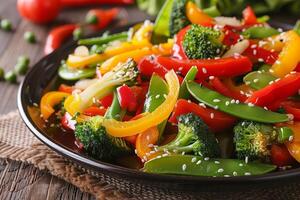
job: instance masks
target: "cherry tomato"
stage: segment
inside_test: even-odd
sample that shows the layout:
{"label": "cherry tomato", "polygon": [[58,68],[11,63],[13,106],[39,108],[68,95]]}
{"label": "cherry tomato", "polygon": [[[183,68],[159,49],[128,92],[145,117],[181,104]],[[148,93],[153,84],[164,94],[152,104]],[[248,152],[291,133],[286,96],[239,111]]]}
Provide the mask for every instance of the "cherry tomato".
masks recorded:
{"label": "cherry tomato", "polygon": [[27,19],[32,22],[37,23],[46,23],[51,21],[55,19],[59,13],[61,7],[60,0],[18,0],[17,5],[18,10],[21,16]]}

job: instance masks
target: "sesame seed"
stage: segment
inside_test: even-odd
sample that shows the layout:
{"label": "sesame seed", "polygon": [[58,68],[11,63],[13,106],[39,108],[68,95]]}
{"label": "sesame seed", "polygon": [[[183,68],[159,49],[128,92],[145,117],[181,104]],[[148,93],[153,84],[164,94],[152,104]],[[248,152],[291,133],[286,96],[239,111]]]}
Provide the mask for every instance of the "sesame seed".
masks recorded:
{"label": "sesame seed", "polygon": [[280,64],[282,63],[278,60],[274,62],[279,65]]}
{"label": "sesame seed", "polygon": [[253,82],[256,83],[260,80],[258,79],[254,79]]}
{"label": "sesame seed", "polygon": [[214,106],[214,109],[217,110],[219,108],[216,104],[216,106]]}
{"label": "sesame seed", "polygon": [[241,167],[244,165],[241,163],[238,165]]}
{"label": "sesame seed", "polygon": [[165,157],[169,155],[170,154],[165,153],[161,155],[163,156],[161,157]]}
{"label": "sesame seed", "polygon": [[205,157],[204,160],[207,161],[209,160],[209,157]]}
{"label": "sesame seed", "polygon": [[224,172],[224,169],[222,168],[220,168],[216,171],[219,173],[220,173]]}
{"label": "sesame seed", "polygon": [[159,94],[155,96],[156,99],[160,98],[160,95]]}
{"label": "sesame seed", "polygon": [[196,164],[197,165],[201,164],[202,161],[200,160],[198,160]]}
{"label": "sesame seed", "polygon": [[214,113],[210,113],[210,118],[213,119],[214,117]]}
{"label": "sesame seed", "polygon": [[235,102],[235,100],[233,99],[229,102],[232,104],[236,103]]}
{"label": "sesame seed", "polygon": [[270,85],[274,83],[274,81],[270,81],[269,84]]}
{"label": "sesame seed", "polygon": [[225,104],[227,106],[231,103],[228,101],[226,101]]}
{"label": "sesame seed", "polygon": [[266,106],[262,107],[266,110],[268,110],[268,108]]}
{"label": "sesame seed", "polygon": [[256,55],[257,54],[257,50],[255,48],[253,51],[253,55]]}
{"label": "sesame seed", "polygon": [[213,102],[217,102],[215,103],[222,101],[219,99],[214,99]]}
{"label": "sesame seed", "polygon": [[252,83],[250,81],[246,81],[245,84],[248,85]]}
{"label": "sesame seed", "polygon": [[215,164],[220,164],[220,162],[218,161],[214,161]]}
{"label": "sesame seed", "polygon": [[253,49],[257,47],[257,46],[258,45],[255,44],[251,45],[251,49],[252,47]]}
{"label": "sesame seed", "polygon": [[230,175],[224,175],[224,177],[230,177]]}
{"label": "sesame seed", "polygon": [[134,150],[135,154],[137,154],[137,149]]}
{"label": "sesame seed", "polygon": [[252,174],[249,172],[245,172],[244,176],[245,175],[248,176]]}
{"label": "sesame seed", "polygon": [[166,93],[165,95],[164,93],[163,95],[166,100],[167,96]]}
{"label": "sesame seed", "polygon": [[182,166],[182,170],[185,171],[187,167],[186,164],[183,164]]}
{"label": "sesame seed", "polygon": [[245,163],[248,163],[248,156],[246,156],[245,159]]}
{"label": "sesame seed", "polygon": [[209,76],[209,80],[213,80],[215,77],[213,76]]}
{"label": "sesame seed", "polygon": [[238,104],[241,102],[238,100],[236,100],[235,103]]}
{"label": "sesame seed", "polygon": [[255,105],[252,103],[248,103],[249,108],[250,107],[253,107]]}
{"label": "sesame seed", "polygon": [[236,171],[234,171],[233,174],[233,176],[237,176],[238,175]]}
{"label": "sesame seed", "polygon": [[180,154],[185,155],[185,152],[184,151]]}
{"label": "sesame seed", "polygon": [[38,107],[38,104],[37,103],[33,103],[33,106]]}
{"label": "sesame seed", "polygon": [[207,72],[206,68],[202,68],[202,71],[205,75]]}
{"label": "sesame seed", "polygon": [[203,103],[199,103],[199,107],[200,105],[201,107],[206,108],[206,105]]}
{"label": "sesame seed", "polygon": [[194,156],[191,161],[193,163],[197,160],[196,156],[195,158]]}
{"label": "sesame seed", "polygon": [[289,136],[288,140],[291,141],[292,141],[294,137],[292,136],[293,135]]}
{"label": "sesame seed", "polygon": [[287,114],[288,117],[291,122],[294,118],[294,115],[292,114]]}
{"label": "sesame seed", "polygon": [[188,100],[188,103],[191,103],[191,100]]}

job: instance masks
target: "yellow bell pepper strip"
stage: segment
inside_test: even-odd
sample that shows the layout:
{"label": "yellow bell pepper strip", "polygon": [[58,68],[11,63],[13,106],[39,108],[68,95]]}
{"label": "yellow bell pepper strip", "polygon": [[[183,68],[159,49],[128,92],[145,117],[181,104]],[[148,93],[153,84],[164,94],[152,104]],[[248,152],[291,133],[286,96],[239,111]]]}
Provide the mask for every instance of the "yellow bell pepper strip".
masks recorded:
{"label": "yellow bell pepper strip", "polygon": [[191,1],[188,1],[187,5],[186,3],[186,13],[187,17],[192,24],[198,24],[204,26],[210,26],[214,25],[214,19],[208,15],[203,12],[196,4]]}
{"label": "yellow bell pepper strip", "polygon": [[117,64],[121,62],[125,62],[128,58],[134,58],[132,59],[136,62],[140,62],[139,61],[146,56],[151,55],[170,55],[172,52],[172,46],[173,42],[171,39],[168,43],[164,43],[157,46],[154,46],[150,48],[147,47],[142,49],[138,49],[131,51],[126,52],[121,54],[116,55],[107,60],[103,63],[102,64],[100,68],[100,73],[103,74],[104,74],[112,70]]}
{"label": "yellow bell pepper strip", "polygon": [[135,33],[132,39],[132,41],[141,41],[145,40],[150,41],[154,26],[150,21],[146,20],[143,24]]}
{"label": "yellow bell pepper strip", "polygon": [[296,67],[300,60],[299,51],[300,53],[300,36],[294,31],[290,31],[286,33],[286,40],[285,45],[282,50],[277,61],[274,63],[271,69],[271,73],[275,76],[281,78],[293,71]]}
{"label": "yellow bell pepper strip", "polygon": [[68,67],[73,68],[83,68],[91,64],[103,61],[107,59],[108,57],[108,55],[104,54],[95,54],[87,56],[78,56],[71,54],[68,57],[67,61],[66,63]]}
{"label": "yellow bell pepper strip", "polygon": [[108,56],[108,57],[112,57],[112,56],[120,54],[126,52],[142,48],[147,47],[151,47],[152,45],[149,41],[145,40],[140,40],[142,41],[122,42],[119,46],[113,47],[109,47],[105,49],[104,54]]}
{"label": "yellow bell pepper strip", "polygon": [[283,49],[285,42],[284,43],[285,38],[285,34],[287,33],[283,33],[275,36],[270,37],[262,42],[262,47],[267,50],[271,51],[272,50],[278,52],[279,52]]}
{"label": "yellow bell pepper strip", "polygon": [[174,70],[170,70],[165,76],[168,86],[170,92],[168,94],[165,98],[165,101],[152,112],[139,119],[131,121],[124,122],[120,122],[113,119],[104,119],[103,124],[102,124],[106,129],[109,134],[115,137],[123,137],[135,135],[144,131],[161,123],[168,118],[172,111],[176,103],[178,97],[180,85],[176,74]]}
{"label": "yellow bell pepper strip", "polygon": [[66,98],[71,95],[69,93],[53,91],[51,92],[49,92],[42,96],[42,98],[40,104],[40,108],[43,119],[46,120],[52,115],[55,111],[53,107],[58,104],[65,98]]}

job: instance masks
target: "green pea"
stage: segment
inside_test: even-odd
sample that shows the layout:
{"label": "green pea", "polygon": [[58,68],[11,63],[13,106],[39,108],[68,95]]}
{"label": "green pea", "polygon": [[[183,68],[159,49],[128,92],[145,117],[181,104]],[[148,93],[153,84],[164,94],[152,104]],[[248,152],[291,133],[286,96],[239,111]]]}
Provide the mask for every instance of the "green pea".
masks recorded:
{"label": "green pea", "polygon": [[97,24],[98,23],[98,19],[96,15],[92,14],[88,14],[86,17],[86,23],[93,25]]}
{"label": "green pea", "polygon": [[279,130],[278,141],[281,143],[283,143],[290,140],[293,136],[293,132],[291,128],[287,127],[281,127]]}
{"label": "green pea", "polygon": [[18,59],[17,64],[15,66],[15,70],[18,74],[22,75],[26,74],[26,73],[28,70],[30,61],[28,57],[24,56],[20,56]]}
{"label": "green pea", "polygon": [[78,40],[82,38],[83,34],[83,32],[82,28],[76,28],[73,32],[73,36],[74,40]]}
{"label": "green pea", "polygon": [[36,43],[36,38],[34,33],[30,31],[26,31],[24,34],[24,38],[27,42],[32,44],[35,43]]}
{"label": "green pea", "polygon": [[7,31],[11,31],[12,29],[12,24],[10,20],[6,19],[2,19],[1,22],[1,24],[0,25],[3,30]]}
{"label": "green pea", "polygon": [[3,80],[4,78],[4,69],[2,68],[0,68],[0,80]]}
{"label": "green pea", "polygon": [[17,79],[17,76],[15,72],[14,71],[10,71],[6,73],[4,77],[4,79],[8,82],[12,83],[16,83]]}

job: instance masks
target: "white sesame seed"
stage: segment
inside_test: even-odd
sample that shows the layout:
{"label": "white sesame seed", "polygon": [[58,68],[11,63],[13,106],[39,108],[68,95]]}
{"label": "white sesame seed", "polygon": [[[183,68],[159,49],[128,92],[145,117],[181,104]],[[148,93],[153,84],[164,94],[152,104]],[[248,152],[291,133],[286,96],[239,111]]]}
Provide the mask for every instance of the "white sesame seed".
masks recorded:
{"label": "white sesame seed", "polygon": [[204,160],[207,161],[209,160],[209,157],[205,157]]}
{"label": "white sesame seed", "polygon": [[210,113],[210,118],[213,119],[214,117],[214,113]]}
{"label": "white sesame seed", "polygon": [[294,115],[292,114],[287,114],[288,117],[291,122],[294,118]]}
{"label": "white sesame seed", "polygon": [[256,83],[260,80],[258,79],[254,79],[253,82]]}
{"label": "white sesame seed", "polygon": [[292,136],[293,135],[289,136],[288,140],[291,141],[292,141],[294,137]]}
{"label": "white sesame seed", "polygon": [[222,168],[220,168],[216,171],[219,173],[220,173],[224,172],[224,169]]}
{"label": "white sesame seed", "polygon": [[155,96],[156,99],[160,98],[160,95],[159,94]]}
{"label": "white sesame seed", "polygon": [[185,171],[187,167],[186,164],[183,164],[182,166],[182,170]]}
{"label": "white sesame seed", "polygon": [[238,104],[241,102],[238,100],[236,100],[235,103]]}
{"label": "white sesame seed", "polygon": [[185,155],[185,152],[184,151],[180,154]]}
{"label": "white sesame seed", "polygon": [[163,95],[166,100],[167,96],[166,93],[165,95],[164,93]]}
{"label": "white sesame seed", "polygon": [[37,103],[33,103],[34,108],[35,107],[38,107],[38,104]]}
{"label": "white sesame seed", "polygon": [[253,51],[253,55],[256,55],[257,54],[257,50],[255,48]]}
{"label": "white sesame seed", "polygon": [[245,172],[245,174],[243,175],[248,176],[252,174],[249,172]]}
{"label": "white sesame seed", "polygon": [[241,167],[244,166],[243,163],[239,163],[240,168]]}
{"label": "white sesame seed", "polygon": [[264,62],[264,59],[260,58],[257,60],[260,62]]}
{"label": "white sesame seed", "polygon": [[219,99],[212,99],[214,100],[212,101],[216,103],[222,101]]}
{"label": "white sesame seed", "polygon": [[226,101],[225,104],[227,106],[231,103],[228,101]]}
{"label": "white sesame seed", "polygon": [[213,76],[209,76],[209,80],[213,80],[215,77]]}
{"label": "white sesame seed", "polygon": [[199,103],[199,107],[200,105],[201,107],[206,108],[206,105],[203,103]]}
{"label": "white sesame seed", "polygon": [[213,162],[216,164],[220,164],[220,162],[216,160],[216,161]]}
{"label": "white sesame seed", "polygon": [[191,161],[193,163],[197,160],[196,156],[195,158],[194,156]]}
{"label": "white sesame seed", "polygon": [[279,65],[280,64],[282,63],[278,60],[276,60],[275,63]]}
{"label": "white sesame seed", "polygon": [[235,100],[233,99],[229,102],[232,104],[236,103],[235,102]]}
{"label": "white sesame seed", "polygon": [[217,110],[219,108],[216,104],[216,106],[214,106],[214,109]]}
{"label": "white sesame seed", "polygon": [[246,156],[245,159],[245,163],[248,163],[248,156]]}
{"label": "white sesame seed", "polygon": [[201,164],[202,161],[200,160],[198,160],[196,164],[197,165]]}
{"label": "white sesame seed", "polygon": [[253,107],[255,105],[252,103],[248,103],[249,108],[250,107]]}
{"label": "white sesame seed", "polygon": [[202,68],[202,71],[205,75],[207,72],[206,68]]}
{"label": "white sesame seed", "polygon": [[230,177],[230,175],[224,175],[224,177]]}
{"label": "white sesame seed", "polygon": [[237,176],[238,175],[236,171],[234,171],[233,174],[233,176]]}
{"label": "white sesame seed", "polygon": [[135,154],[137,154],[137,149],[134,150]]}

